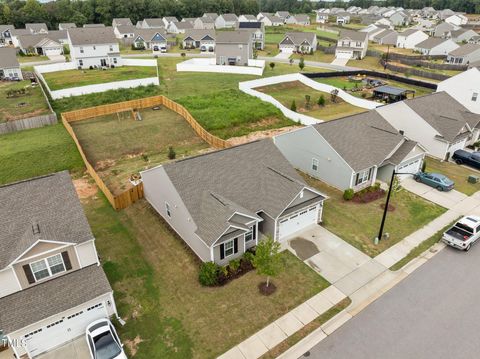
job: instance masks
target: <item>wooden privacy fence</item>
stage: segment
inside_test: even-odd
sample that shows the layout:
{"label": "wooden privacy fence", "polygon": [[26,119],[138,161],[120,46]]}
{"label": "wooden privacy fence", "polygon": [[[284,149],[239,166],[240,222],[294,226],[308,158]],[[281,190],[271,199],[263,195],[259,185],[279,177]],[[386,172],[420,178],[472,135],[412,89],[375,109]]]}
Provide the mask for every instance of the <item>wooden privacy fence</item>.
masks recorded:
{"label": "wooden privacy fence", "polygon": [[37,128],[49,125],[57,124],[57,117],[55,113],[50,113],[52,114],[43,115],[29,118],[14,120],[3,123],[0,124],[0,134],[4,134],[23,130]]}
{"label": "wooden privacy fence", "polygon": [[182,116],[190,125],[199,137],[213,147],[221,149],[232,146],[226,141],[213,135],[204,129],[193,117],[185,107],[163,96],[155,96],[146,98],[104,105],[69,112],[61,113],[62,121],[67,131],[73,139],[77,147],[86,166],[87,170],[113,207],[117,210],[126,208],[144,196],[143,187],[143,182],[136,185],[124,192],[118,195],[113,195],[90,163],[70,123],[125,111],[130,111],[133,109],[141,109],[159,106],[164,106]]}

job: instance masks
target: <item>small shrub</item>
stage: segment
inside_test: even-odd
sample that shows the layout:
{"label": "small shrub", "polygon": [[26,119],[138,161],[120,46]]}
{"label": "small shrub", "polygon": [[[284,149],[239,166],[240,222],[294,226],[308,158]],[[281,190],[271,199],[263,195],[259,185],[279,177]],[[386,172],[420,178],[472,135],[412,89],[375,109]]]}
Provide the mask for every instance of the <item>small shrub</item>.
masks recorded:
{"label": "small shrub", "polygon": [[176,153],[172,146],[170,146],[168,152],[168,157],[171,161],[172,160],[176,158]]}
{"label": "small shrub", "polygon": [[325,101],[326,103],[325,98],[323,94],[321,95],[320,96],[317,103],[318,105],[323,107],[324,105],[325,107]]}
{"label": "small shrub", "polygon": [[240,265],[240,259],[234,259],[229,262],[228,267],[229,267],[231,271],[235,273],[239,269]]}
{"label": "small shrub", "polygon": [[202,263],[199,273],[199,281],[201,285],[206,286],[214,286],[218,284],[218,277],[219,267],[216,263],[212,262],[205,262],[207,263]]}
{"label": "small shrub", "polygon": [[181,57],[186,57],[186,53],[184,52],[182,52],[181,55]]}
{"label": "small shrub", "polygon": [[296,104],[295,100],[293,100],[290,107],[290,110],[296,112],[297,110]]}
{"label": "small shrub", "polygon": [[351,189],[346,189],[344,192],[343,196],[344,200],[348,201],[352,200],[354,196],[354,192],[353,189],[349,188]]}
{"label": "small shrub", "polygon": [[221,273],[226,277],[228,276],[228,270],[227,266],[220,266],[218,267]]}
{"label": "small shrub", "polygon": [[275,63],[274,62],[270,62],[269,65],[272,71],[274,69],[275,65]]}
{"label": "small shrub", "polygon": [[298,65],[301,71],[305,68],[305,64],[304,59],[302,56],[299,61],[299,64]]}
{"label": "small shrub", "polygon": [[306,108],[309,109],[310,107],[311,96],[307,94],[305,96]]}
{"label": "small shrub", "polygon": [[365,99],[367,96],[368,95],[364,92],[362,92],[361,95],[361,97]]}
{"label": "small shrub", "polygon": [[254,258],[254,254],[252,252],[248,251],[244,253],[243,258],[243,259],[249,263],[253,263]]}

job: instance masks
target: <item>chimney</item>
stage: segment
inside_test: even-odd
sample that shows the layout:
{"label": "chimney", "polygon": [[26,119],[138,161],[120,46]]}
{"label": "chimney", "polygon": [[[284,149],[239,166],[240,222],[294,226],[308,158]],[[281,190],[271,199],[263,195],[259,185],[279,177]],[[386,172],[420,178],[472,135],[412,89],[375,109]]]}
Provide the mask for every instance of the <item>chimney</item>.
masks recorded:
{"label": "chimney", "polygon": [[34,235],[40,234],[40,227],[38,223],[33,223],[32,226],[32,231]]}
{"label": "chimney", "polygon": [[403,136],[404,134],[404,130],[399,130],[399,134]]}

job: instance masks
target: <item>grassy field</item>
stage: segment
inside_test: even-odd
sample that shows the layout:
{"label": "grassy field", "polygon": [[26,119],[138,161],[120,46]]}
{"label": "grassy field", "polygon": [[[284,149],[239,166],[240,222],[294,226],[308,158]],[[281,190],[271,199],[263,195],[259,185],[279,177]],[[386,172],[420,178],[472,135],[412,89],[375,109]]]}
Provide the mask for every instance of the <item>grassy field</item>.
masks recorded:
{"label": "grassy field", "polygon": [[455,182],[455,189],[469,196],[476,192],[480,190],[480,183],[476,183],[472,184],[467,181],[469,175],[474,175],[479,176],[480,174],[477,170],[457,165],[453,163],[449,162],[442,161],[429,157],[425,158],[426,166],[426,172],[440,173],[448,177]]}
{"label": "grassy field", "polygon": [[268,44],[278,44],[284,37],[287,32],[313,32],[320,36],[326,37],[332,39],[332,42],[336,42],[338,35],[334,33],[322,30],[318,30],[316,24],[313,24],[309,26],[293,25],[289,25],[274,27],[265,27],[265,42]]}
{"label": "grassy field", "polygon": [[37,62],[42,61],[46,61],[50,59],[46,56],[17,56],[17,59],[19,63]]}
{"label": "grassy field", "polygon": [[112,69],[102,70],[98,69],[88,70],[70,70],[47,73],[43,75],[51,91],[88,85],[119,81],[144,78],[153,77],[157,77],[157,70],[155,67],[131,66],[123,66]]}
{"label": "grassy field", "polygon": [[281,111],[272,105],[257,98],[246,94],[238,90],[228,90],[208,95],[200,95],[181,98],[178,103],[182,103],[205,129],[215,135],[224,139],[246,135],[251,132],[284,127],[296,124],[284,116]]}
{"label": "grassy field", "polygon": [[321,50],[316,50],[312,55],[306,54],[308,55],[294,54],[291,57],[294,59],[299,59],[303,57],[305,61],[314,61],[319,62],[330,63],[335,59],[335,55],[333,54],[326,54],[322,51]]}
{"label": "grassy field", "polygon": [[[255,89],[272,96],[283,104],[285,107],[290,108],[293,101],[295,101],[297,112],[310,116],[324,120],[330,120],[366,111],[365,109],[354,106],[338,98],[336,102],[332,102],[330,94],[321,92],[313,89],[297,81],[261,87]],[[323,95],[325,99],[325,106],[320,106],[317,104],[318,98]],[[305,95],[310,95],[310,104],[307,106]]]}
{"label": "grassy field", "polygon": [[180,115],[163,107],[159,110],[141,110],[142,121],[134,121],[130,113],[125,112],[120,115],[109,115],[89,120],[73,122],[72,126],[90,162],[114,194],[118,194],[130,187],[129,177],[133,174],[159,164],[168,161],[168,150],[169,146],[173,147],[178,158],[193,155],[210,147],[199,137],[195,133],[188,123]]}
{"label": "grassy field", "polygon": [[[38,86],[34,88],[30,86],[30,81],[10,82],[4,81],[6,82],[0,82],[0,123],[10,120],[20,119],[47,114],[50,112],[48,105],[40,87]],[[26,93],[17,97],[7,98],[7,92],[10,90],[18,90],[26,87]]]}
{"label": "grassy field", "polygon": [[252,271],[222,287],[214,288],[201,287],[198,282],[198,260],[182,241],[172,233],[149,205],[143,200],[120,212],[115,212],[101,195],[82,201],[96,240],[96,244],[105,270],[113,288],[120,316],[128,322],[118,330],[131,355],[133,349],[136,358],[213,358],[221,354],[328,286],[327,282],[289,252],[282,253],[284,269],[273,281],[277,287],[277,292],[267,298],[259,294],[257,286],[264,279]]}
{"label": "grassy field", "polygon": [[349,243],[370,256],[374,257],[439,216],[444,213],[445,209],[421,198],[405,190],[395,193],[391,198],[390,204],[394,206],[395,210],[387,214],[384,232],[390,234],[390,239],[381,241],[378,245],[374,245],[373,239],[377,236],[383,212],[381,206],[385,201],[385,197],[366,204],[361,204],[343,200],[343,193],[313,178],[303,174],[304,178],[308,184],[324,193],[329,197],[325,202],[323,221],[323,226]]}
{"label": "grassy field", "polygon": [[83,171],[84,167],[83,162],[79,154],[73,141],[64,128],[62,124],[58,124],[36,129],[26,130],[0,136],[0,184],[3,184],[28,178],[68,169],[76,175]]}

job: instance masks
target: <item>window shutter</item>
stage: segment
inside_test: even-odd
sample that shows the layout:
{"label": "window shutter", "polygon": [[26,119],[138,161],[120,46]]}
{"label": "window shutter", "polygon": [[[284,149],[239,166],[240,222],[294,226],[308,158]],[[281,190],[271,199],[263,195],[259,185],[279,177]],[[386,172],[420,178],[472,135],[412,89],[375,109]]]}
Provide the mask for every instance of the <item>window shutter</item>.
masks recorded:
{"label": "window shutter", "polygon": [[371,178],[372,172],[373,172],[373,168],[370,168],[368,175],[368,180],[372,179]]}
{"label": "window shutter", "polygon": [[28,283],[31,284],[35,283],[35,279],[29,264],[23,266],[23,269],[25,273]]}
{"label": "window shutter", "polygon": [[355,181],[355,185],[358,185],[359,177],[359,173],[357,173],[355,179],[356,177]]}
{"label": "window shutter", "polygon": [[238,238],[235,238],[234,241],[234,253],[237,253],[238,251]]}
{"label": "window shutter", "polygon": [[67,271],[72,269],[72,267],[68,252],[66,251],[65,251],[61,253],[65,266],[65,268]]}
{"label": "window shutter", "polygon": [[224,259],[225,255],[224,250],[224,246],[223,242],[220,246],[220,258],[221,260]]}

